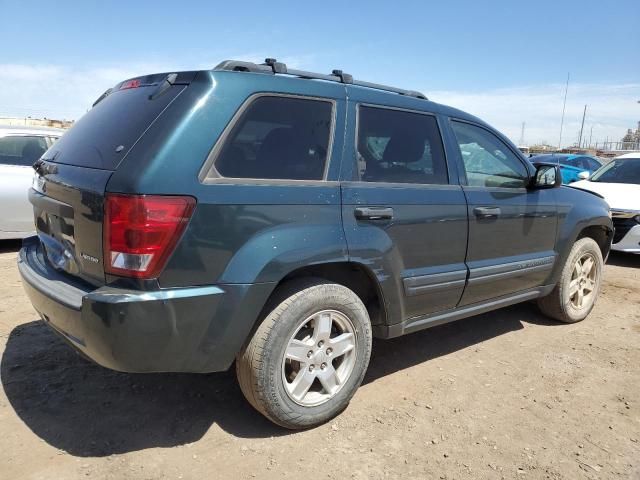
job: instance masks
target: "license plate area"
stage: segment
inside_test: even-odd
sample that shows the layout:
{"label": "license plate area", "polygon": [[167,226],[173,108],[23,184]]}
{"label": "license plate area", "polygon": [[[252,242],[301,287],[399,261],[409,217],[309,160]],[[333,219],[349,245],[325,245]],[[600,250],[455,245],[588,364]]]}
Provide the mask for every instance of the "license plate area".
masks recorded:
{"label": "license plate area", "polygon": [[[53,213],[43,209],[36,209],[36,225],[37,233],[44,247],[45,255],[51,265],[55,268],[75,275],[79,272],[78,263],[75,256],[74,219],[72,215],[70,217],[58,215],[62,212]],[[69,205],[61,204],[65,206],[68,211],[63,213],[72,213],[73,209]],[[51,199],[53,202],[62,203]]]}

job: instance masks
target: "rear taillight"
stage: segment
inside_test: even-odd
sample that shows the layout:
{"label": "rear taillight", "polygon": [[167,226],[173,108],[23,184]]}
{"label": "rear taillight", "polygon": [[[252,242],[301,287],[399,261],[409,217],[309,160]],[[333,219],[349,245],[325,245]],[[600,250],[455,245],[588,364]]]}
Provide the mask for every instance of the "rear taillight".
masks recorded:
{"label": "rear taillight", "polygon": [[196,203],[194,198],[184,196],[134,195],[107,194],[105,204],[104,231],[104,257],[105,271],[110,274],[140,278],[153,278],[158,276],[181,235],[192,213]]}

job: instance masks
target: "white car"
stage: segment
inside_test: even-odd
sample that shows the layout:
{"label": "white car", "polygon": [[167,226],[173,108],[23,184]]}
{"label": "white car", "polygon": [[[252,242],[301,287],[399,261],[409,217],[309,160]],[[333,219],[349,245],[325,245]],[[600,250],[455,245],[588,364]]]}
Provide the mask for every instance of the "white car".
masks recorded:
{"label": "white car", "polygon": [[22,127],[0,126],[0,239],[12,239],[25,237],[35,231],[32,205],[28,202],[28,190],[31,185],[34,172],[32,168],[33,163],[63,134],[65,130],[50,128]]}
{"label": "white car", "polygon": [[611,208],[612,217],[615,229],[612,249],[620,251],[640,254],[640,153],[630,153],[614,158],[610,163],[606,164],[596,171],[590,178],[572,183],[571,186],[595,192],[603,196]]}

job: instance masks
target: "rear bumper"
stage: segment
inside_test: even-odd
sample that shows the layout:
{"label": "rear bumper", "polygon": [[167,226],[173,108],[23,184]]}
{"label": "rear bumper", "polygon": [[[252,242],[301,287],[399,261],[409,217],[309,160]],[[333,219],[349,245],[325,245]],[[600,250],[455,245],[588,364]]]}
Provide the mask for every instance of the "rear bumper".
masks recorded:
{"label": "rear bumper", "polygon": [[272,284],[248,284],[218,285],[148,291],[127,290],[106,286],[95,289],[89,288],[86,284],[74,282],[70,277],[55,270],[44,259],[37,236],[26,239],[18,257],[18,265],[25,290],[34,307],[46,323],[78,350],[102,366],[123,372],[209,372],[227,370],[250,332],[261,309],[273,288]]}
{"label": "rear bumper", "polygon": [[612,245],[612,250],[625,252],[632,253],[640,253],[640,225],[638,225],[633,227],[616,243]]}

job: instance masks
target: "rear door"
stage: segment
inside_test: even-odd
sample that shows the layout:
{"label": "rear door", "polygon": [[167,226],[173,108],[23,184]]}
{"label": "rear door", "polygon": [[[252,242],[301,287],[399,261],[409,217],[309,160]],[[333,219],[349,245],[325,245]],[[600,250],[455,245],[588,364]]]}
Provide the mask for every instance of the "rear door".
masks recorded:
{"label": "rear door", "polygon": [[467,240],[467,215],[465,198],[461,186],[448,180],[457,177],[456,171],[450,173],[445,156],[438,117],[432,113],[368,103],[377,95],[388,102],[389,94],[367,92],[366,96],[360,90],[350,93],[348,138],[343,161],[342,205],[344,227],[351,260],[367,265],[375,274],[382,287],[390,324],[455,307],[463,292],[467,271],[464,262]]}
{"label": "rear door", "polygon": [[527,189],[530,171],[519,155],[492,131],[484,126],[464,121],[450,121],[454,139],[457,143],[463,188],[468,202],[469,226],[469,238],[466,261],[469,271],[468,285],[460,302],[461,306],[480,302],[542,285],[547,280],[556,258],[555,245],[557,222],[557,210],[554,189]]}
{"label": "rear door", "polygon": [[[334,82],[319,82],[265,75],[219,72],[214,96],[223,100],[206,105],[201,111],[202,119],[195,128],[201,129],[203,146],[210,142],[213,146],[205,163],[198,162],[199,175],[190,190],[199,201],[189,225],[158,282],[164,287],[220,283],[265,284],[278,281],[294,270],[316,264],[345,261],[347,253],[341,222],[339,173],[344,137],[346,106],[344,85]],[[231,113],[218,118],[212,113],[223,109]],[[179,181],[193,181],[188,177]]]}

